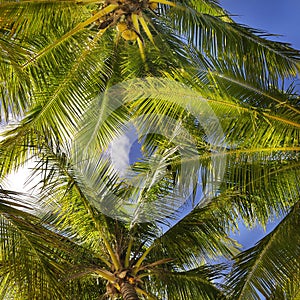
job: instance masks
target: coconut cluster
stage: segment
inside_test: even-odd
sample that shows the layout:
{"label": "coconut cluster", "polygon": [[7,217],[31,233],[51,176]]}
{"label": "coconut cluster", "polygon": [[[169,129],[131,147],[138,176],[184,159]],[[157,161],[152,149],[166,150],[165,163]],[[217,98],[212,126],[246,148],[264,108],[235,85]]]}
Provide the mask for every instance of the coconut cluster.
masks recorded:
{"label": "coconut cluster", "polygon": [[116,26],[117,31],[120,33],[123,39],[128,41],[132,41],[136,40],[139,36],[139,30],[133,20],[136,16],[142,16],[142,12],[146,10],[155,11],[158,7],[158,3],[147,0],[107,0],[102,9],[111,5],[116,5],[117,7],[116,9],[98,20],[99,25],[101,29],[112,26]]}
{"label": "coconut cluster", "polygon": [[126,22],[119,22],[116,27],[119,32],[120,32],[123,39],[125,40],[132,41],[137,39],[138,37],[138,36],[135,29],[134,28],[130,29],[127,24]]}

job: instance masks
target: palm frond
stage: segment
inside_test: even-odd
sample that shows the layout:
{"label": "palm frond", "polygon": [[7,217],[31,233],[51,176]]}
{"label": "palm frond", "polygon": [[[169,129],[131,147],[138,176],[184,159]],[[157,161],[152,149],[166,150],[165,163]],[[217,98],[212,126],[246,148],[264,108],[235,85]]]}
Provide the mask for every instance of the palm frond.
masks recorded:
{"label": "palm frond", "polygon": [[[295,152],[282,152],[278,151],[261,153],[233,155],[228,161],[228,169],[223,181],[225,183],[224,187],[232,194],[232,199],[237,204],[236,208],[241,216],[247,224],[254,224],[259,221],[264,226],[269,218],[273,218],[274,215],[280,215],[284,214],[298,201],[299,193],[299,166]],[[281,157],[279,162],[276,158]]]}
{"label": "palm frond", "polygon": [[198,49],[207,55],[215,59],[226,60],[237,65],[246,72],[250,74],[259,76],[264,81],[267,77],[277,79],[291,76],[295,76],[299,69],[299,52],[290,47],[288,43],[281,43],[270,41],[264,37],[271,36],[262,31],[252,29],[248,27],[232,22],[226,12],[216,8],[212,13],[204,7],[202,0],[198,5],[193,1],[177,1],[178,5],[169,9],[166,13],[167,20],[164,20],[177,31],[188,38],[190,42],[195,44]]}
{"label": "palm frond", "polygon": [[[111,71],[104,61],[98,61],[100,55],[105,55],[103,48],[99,54],[94,53],[91,58],[88,47],[93,48],[97,42],[97,35],[95,39],[83,47],[80,55],[76,58],[71,55],[69,65],[66,64],[67,52],[64,52],[64,70],[60,68],[60,76],[51,74],[48,76],[35,69],[33,76],[42,76],[42,81],[39,82],[40,86],[36,92],[34,102],[34,106],[28,111],[27,115],[20,123],[20,124],[6,134],[7,138],[2,143],[2,175],[9,173],[11,169],[19,166],[34,152],[33,147],[42,147],[36,142],[37,136],[47,136],[46,140],[55,140],[65,138],[69,139],[73,136],[81,115],[87,106],[88,101],[94,97],[101,89],[102,82],[103,78],[94,82],[93,86],[90,84],[92,79],[90,75],[92,70],[106,75]],[[88,63],[91,68],[84,68],[83,65],[87,66]],[[60,84],[53,83],[59,80]],[[49,85],[52,80],[53,85]],[[49,65],[44,67],[48,69]]]}
{"label": "palm frond", "polygon": [[67,257],[65,256],[66,250],[70,251],[72,248],[66,243],[59,236],[43,227],[38,218],[18,208],[22,209],[21,205],[17,203],[19,200],[15,193],[1,191],[0,218],[0,236],[1,234],[0,270],[3,288],[1,292],[6,291],[10,294],[16,293],[25,299],[30,299],[38,297],[50,300],[49,291],[59,299],[63,299],[63,288],[62,283],[58,279],[63,274],[64,270],[68,264]]}
{"label": "palm frond", "polygon": [[222,222],[222,219],[218,217],[217,210],[212,206],[207,206],[203,208],[196,208],[176,224],[171,227],[159,238],[154,243],[155,247],[150,254],[157,258],[166,256],[175,259],[174,264],[179,268],[187,268],[191,269],[197,267],[206,261],[217,258],[221,256],[229,258],[238,251],[238,244],[227,236],[227,231],[226,222]]}
{"label": "palm frond", "polygon": [[[214,282],[218,277],[223,269],[222,266],[211,266],[207,265],[196,268],[189,271],[183,272],[164,270],[160,270],[154,271],[150,280],[156,282],[157,287],[153,290],[158,292],[160,296],[159,300],[160,299],[166,299],[170,300],[174,299],[195,299],[204,300],[215,299],[225,299],[225,298],[221,291]],[[146,282],[146,277],[145,280],[145,284],[147,287],[149,283],[149,290],[151,290],[151,283]],[[152,278],[153,276],[157,278]]]}
{"label": "palm frond", "polygon": [[274,285],[285,286],[299,271],[299,232],[297,224],[299,224],[299,203],[296,203],[288,214],[272,232],[262,239],[253,247],[243,252],[236,257],[236,261],[230,274],[227,283],[231,287],[229,295],[233,299],[243,299],[246,297],[249,299],[260,299],[257,291],[266,296],[272,295]]}

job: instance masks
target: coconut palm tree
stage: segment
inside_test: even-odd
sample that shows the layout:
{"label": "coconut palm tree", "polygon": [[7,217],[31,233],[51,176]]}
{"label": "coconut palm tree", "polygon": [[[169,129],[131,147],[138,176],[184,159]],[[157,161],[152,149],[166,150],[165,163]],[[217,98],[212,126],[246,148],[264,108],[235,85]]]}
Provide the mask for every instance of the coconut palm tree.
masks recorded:
{"label": "coconut palm tree", "polygon": [[[280,88],[283,81],[299,74],[299,53],[287,44],[270,41],[266,34],[235,23],[216,1],[203,0],[155,1],[114,0],[50,1],[0,1],[0,61],[1,119],[10,125],[1,142],[1,177],[22,166],[32,156],[38,163],[33,174],[42,174],[37,199],[46,206],[40,211],[27,212],[16,195],[3,191],[1,215],[1,293],[6,297],[25,299],[64,298],[92,299],[101,296],[137,299],[137,294],[144,298],[181,299],[215,299],[227,296],[231,299],[259,299],[258,291],[266,297],[295,298],[299,289],[299,244],[297,238],[299,187],[299,95],[291,89]],[[124,124],[133,118],[142,136],[142,151],[149,157],[133,166],[133,175],[139,182],[154,178],[145,188],[139,189],[125,184],[105,156],[113,139],[122,133]],[[275,215],[283,218],[275,229],[252,248],[238,255],[228,278],[229,289],[211,282],[222,273],[220,265],[212,267],[205,262],[218,255],[230,258],[234,253],[228,233],[238,226],[239,217],[250,227],[257,223],[264,225]],[[146,213],[153,216],[152,223],[125,222],[128,211],[117,209],[120,202],[107,201],[107,189],[123,200],[142,199],[144,203],[164,199],[167,204]],[[170,140],[162,137],[161,127],[175,129],[169,119],[189,131],[192,139]],[[192,185],[193,189],[188,198],[194,210],[184,218],[179,195]],[[104,205],[97,207],[100,198],[110,206],[110,212],[124,213],[122,221],[103,216]],[[183,169],[181,147],[185,144],[192,150],[189,159],[194,165]],[[197,202],[202,184],[210,189],[209,201]],[[209,121],[212,116],[218,119],[224,136],[211,134],[219,127]],[[113,94],[109,91],[121,93],[121,105],[111,104]],[[203,110],[205,118],[200,118],[204,101],[213,111]],[[162,123],[153,133],[144,129]]]}
{"label": "coconut palm tree", "polygon": [[[231,254],[230,241],[222,227],[207,209],[198,209],[171,229],[162,234],[154,224],[141,223],[130,228],[122,222],[108,218],[93,208],[81,193],[78,183],[74,182],[67,197],[69,201],[62,201],[63,206],[51,211],[47,217],[40,218],[23,210],[28,208],[18,195],[9,191],[1,191],[1,243],[3,247],[1,253],[1,295],[7,299],[79,299],[140,299],[139,297],[150,299],[188,299],[192,298],[203,299],[222,299],[222,293],[212,281],[219,277],[222,266],[204,264],[204,259],[218,252],[229,258]],[[172,239],[181,240],[182,248],[174,247]],[[73,206],[72,214],[68,217],[63,211]],[[187,227],[191,229],[189,233],[182,229]],[[210,232],[208,239],[205,232]]]}
{"label": "coconut palm tree", "polygon": [[[120,297],[124,299],[189,299],[225,299],[227,294],[230,299],[255,298],[256,291],[251,290],[253,285],[266,295],[283,295],[281,299],[294,299],[298,291],[297,284],[299,246],[298,237],[299,203],[296,203],[290,212],[274,231],[265,237],[254,248],[238,254],[228,286],[215,282],[227,273],[225,264],[216,264],[212,259],[219,257],[230,259],[237,253],[237,244],[228,237],[228,227],[237,226],[237,219],[239,215],[252,224],[251,218],[258,219],[254,213],[259,211],[263,214],[268,214],[269,207],[265,205],[266,190],[253,192],[247,198],[246,193],[228,188],[207,205],[197,207],[175,225],[159,227],[154,223],[136,223],[132,226],[119,220],[109,218],[92,205],[87,179],[93,178],[92,174],[103,174],[103,165],[87,161],[85,171],[78,175],[73,165],[61,151],[54,153],[49,146],[47,158],[39,169],[45,175],[41,179],[41,183],[44,187],[40,196],[40,207],[33,207],[27,196],[5,190],[1,190],[1,286],[2,296],[14,299],[100,299],[112,299]],[[298,186],[290,171],[286,177],[280,169],[277,176],[272,177],[275,192],[279,194],[283,189],[294,193]],[[287,283],[285,289],[276,287],[276,282]],[[255,179],[246,183],[259,187]],[[128,192],[118,189],[123,197],[128,196]],[[288,292],[295,296],[286,296]],[[149,195],[154,191],[148,190]]]}

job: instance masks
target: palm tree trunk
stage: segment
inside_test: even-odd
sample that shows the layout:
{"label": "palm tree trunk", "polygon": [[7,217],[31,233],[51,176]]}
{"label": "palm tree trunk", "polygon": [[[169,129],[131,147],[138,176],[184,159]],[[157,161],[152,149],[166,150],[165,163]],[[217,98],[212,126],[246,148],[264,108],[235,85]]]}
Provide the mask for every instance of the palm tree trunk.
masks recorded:
{"label": "palm tree trunk", "polygon": [[134,286],[127,282],[123,282],[120,286],[120,291],[123,298],[123,300],[139,300],[139,298],[135,289]]}

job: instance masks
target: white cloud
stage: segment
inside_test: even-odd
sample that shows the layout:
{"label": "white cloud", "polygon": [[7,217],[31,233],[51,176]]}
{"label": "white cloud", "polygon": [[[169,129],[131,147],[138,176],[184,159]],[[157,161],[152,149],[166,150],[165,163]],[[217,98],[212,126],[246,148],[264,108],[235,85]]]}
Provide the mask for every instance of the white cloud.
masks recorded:
{"label": "white cloud", "polygon": [[119,173],[121,177],[125,177],[128,172],[128,170],[130,166],[130,162],[129,158],[130,150],[132,146],[137,139],[137,135],[134,127],[132,126],[128,128],[124,134],[119,137],[115,138],[113,142],[110,145],[109,152],[110,150],[110,155],[114,169],[119,172]]}

